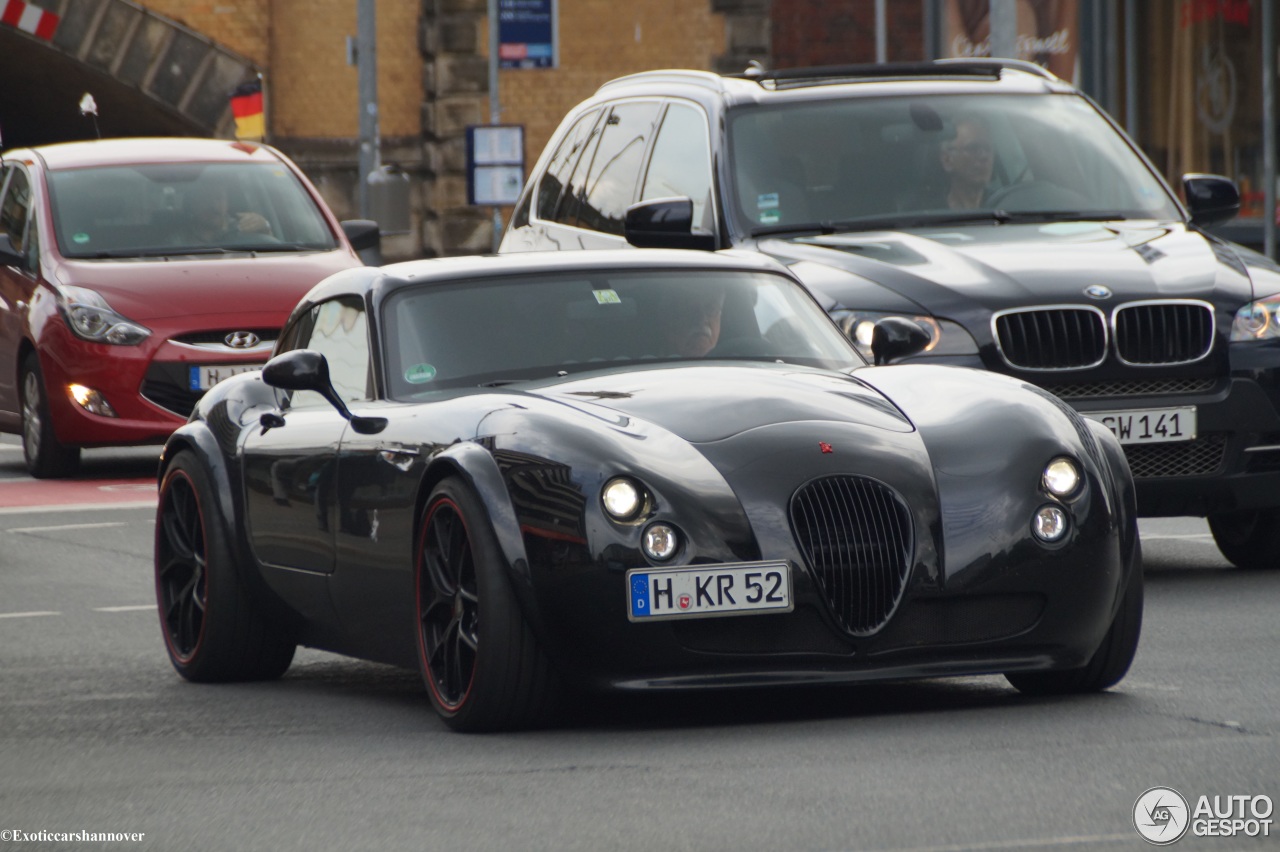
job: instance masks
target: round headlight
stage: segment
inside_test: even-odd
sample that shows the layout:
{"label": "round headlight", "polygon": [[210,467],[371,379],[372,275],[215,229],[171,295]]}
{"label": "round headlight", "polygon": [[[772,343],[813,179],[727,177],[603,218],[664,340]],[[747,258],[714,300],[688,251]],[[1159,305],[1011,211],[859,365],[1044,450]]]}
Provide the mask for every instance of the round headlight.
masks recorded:
{"label": "round headlight", "polygon": [[602,491],[602,500],[605,508],[609,515],[615,519],[624,521],[633,519],[640,511],[642,504],[642,496],[638,487],[631,480],[619,477],[611,480],[606,483]]}
{"label": "round headlight", "polygon": [[1077,467],[1071,459],[1064,457],[1060,457],[1052,460],[1046,467],[1042,476],[1042,481],[1046,490],[1055,496],[1063,498],[1068,497],[1076,492],[1080,484],[1080,477]]}
{"label": "round headlight", "polygon": [[1063,509],[1057,506],[1044,506],[1037,510],[1032,520],[1032,532],[1040,540],[1047,543],[1055,543],[1061,540],[1067,532],[1068,526],[1068,519]]}
{"label": "round headlight", "polygon": [[679,546],[679,535],[675,528],[665,523],[655,523],[645,529],[642,540],[642,548],[647,556],[656,561],[664,561],[671,558],[676,552]]}

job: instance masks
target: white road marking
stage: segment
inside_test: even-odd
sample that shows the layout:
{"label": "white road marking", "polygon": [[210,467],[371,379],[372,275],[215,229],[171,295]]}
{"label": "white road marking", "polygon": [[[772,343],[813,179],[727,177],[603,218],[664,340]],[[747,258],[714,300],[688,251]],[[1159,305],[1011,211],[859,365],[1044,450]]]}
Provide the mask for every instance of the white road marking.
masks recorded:
{"label": "white road marking", "polygon": [[121,509],[156,508],[156,499],[145,501],[135,501],[108,503],[74,504],[37,506],[0,507],[0,515],[42,513],[59,513],[95,511]]}
{"label": "white road marking", "polygon": [[[1109,844],[1132,841],[1136,835],[1136,831],[1131,833],[1081,836],[1070,836],[999,841],[979,842],[971,844],[964,844],[903,848],[893,848],[892,852],[980,852],[984,850],[1017,849],[1052,846]],[[884,852],[891,852],[887,848]]]}
{"label": "white road marking", "polygon": [[74,524],[20,528],[12,528],[6,531],[13,533],[28,533],[83,529],[91,529],[126,526],[128,522],[102,522],[100,523]]}
{"label": "white road marking", "polygon": [[1207,542],[1212,542],[1213,538],[1211,534],[1141,534],[1140,537],[1142,541],[1161,540],[1181,540]]}
{"label": "white road marking", "polygon": [[146,605],[114,606],[108,607],[96,607],[93,611],[111,613],[122,612],[145,611],[156,611],[156,604],[148,604]]}
{"label": "white road marking", "polygon": [[0,619],[37,617],[50,616],[59,616],[62,612],[52,611],[32,611],[30,612],[6,613],[0,613]]}

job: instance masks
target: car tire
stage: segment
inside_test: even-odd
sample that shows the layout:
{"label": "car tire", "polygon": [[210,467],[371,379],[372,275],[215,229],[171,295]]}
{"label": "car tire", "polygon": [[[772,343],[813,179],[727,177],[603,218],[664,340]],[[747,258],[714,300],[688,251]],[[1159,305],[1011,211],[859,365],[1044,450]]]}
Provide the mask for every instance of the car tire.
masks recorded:
{"label": "car tire", "polygon": [[37,352],[28,352],[24,361],[20,383],[23,451],[27,470],[35,478],[59,478],[71,475],[78,469],[80,460],[80,447],[67,447],[56,440],[45,383]]}
{"label": "car tire", "polygon": [[462,482],[451,477],[438,484],[429,495],[419,527],[415,560],[415,603],[417,644],[420,669],[436,712],[452,730],[474,732],[536,727],[547,723],[554,713],[559,688],[556,675],[526,621],[507,576],[501,550],[480,498]]}
{"label": "car tire", "polygon": [[1216,544],[1223,555],[1237,567],[1251,570],[1280,568],[1280,510],[1270,509],[1253,511],[1211,514],[1208,518],[1208,523]]}
{"label": "car tire", "polygon": [[247,595],[233,557],[217,496],[202,465],[191,451],[178,452],[164,474],[160,490],[155,536],[155,583],[161,627],[170,660],[180,675],[192,682],[224,682],[274,679],[280,677],[292,662],[297,645],[275,632]]}
{"label": "car tire", "polygon": [[1097,692],[1113,686],[1125,676],[1135,656],[1141,631],[1144,603],[1143,569],[1139,557],[1131,570],[1131,577],[1119,610],[1101,644],[1085,667],[1070,670],[1006,673],[1007,680],[1022,693],[1032,695],[1052,695]]}

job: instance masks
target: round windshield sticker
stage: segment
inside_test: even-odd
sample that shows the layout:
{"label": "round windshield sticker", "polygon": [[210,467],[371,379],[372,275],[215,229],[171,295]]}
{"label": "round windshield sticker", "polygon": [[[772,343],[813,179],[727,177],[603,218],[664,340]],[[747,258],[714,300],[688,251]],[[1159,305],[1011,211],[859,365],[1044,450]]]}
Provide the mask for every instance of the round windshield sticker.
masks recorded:
{"label": "round windshield sticker", "polygon": [[436,370],[432,365],[426,364],[417,364],[407,369],[404,374],[406,381],[415,384],[426,383],[432,381],[436,375]]}
{"label": "round windshield sticker", "polygon": [[83,232],[75,233],[72,238],[75,243],[80,244],[84,244],[90,242],[90,235]]}

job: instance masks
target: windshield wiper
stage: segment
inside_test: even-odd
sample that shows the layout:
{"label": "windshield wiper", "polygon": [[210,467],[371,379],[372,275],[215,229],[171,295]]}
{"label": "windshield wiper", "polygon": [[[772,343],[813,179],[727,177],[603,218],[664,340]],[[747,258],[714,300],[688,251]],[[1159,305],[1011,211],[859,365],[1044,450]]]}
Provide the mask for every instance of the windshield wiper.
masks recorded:
{"label": "windshield wiper", "polygon": [[842,232],[872,230],[894,230],[945,225],[956,225],[978,223],[990,223],[1001,224],[1046,221],[1106,221],[1123,220],[1129,217],[1118,211],[1068,211],[1064,210],[1011,212],[1001,209],[977,209],[973,210],[908,213],[888,215],[878,214],[842,220],[832,220],[815,223],[767,226],[753,229],[750,233],[754,237],[782,234],[800,234],[812,232],[820,234],[833,234]]}
{"label": "windshield wiper", "polygon": [[220,247],[209,247],[191,248],[158,247],[154,248],[136,248],[107,250],[90,253],[79,253],[66,256],[75,258],[108,259],[159,257],[182,255],[223,254],[231,253],[232,250]]}

